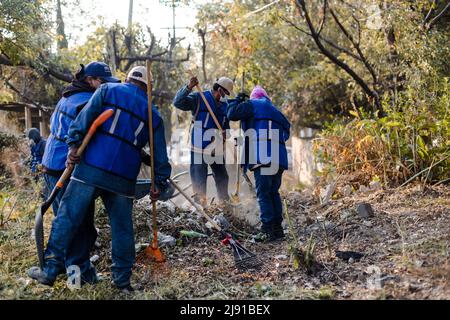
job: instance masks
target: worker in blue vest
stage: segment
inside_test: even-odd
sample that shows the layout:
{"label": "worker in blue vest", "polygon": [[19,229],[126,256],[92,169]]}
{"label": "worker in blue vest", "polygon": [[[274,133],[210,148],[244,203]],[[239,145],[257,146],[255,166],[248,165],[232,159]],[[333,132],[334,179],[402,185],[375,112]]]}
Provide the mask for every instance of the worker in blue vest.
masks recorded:
{"label": "worker in blue vest", "polygon": [[260,232],[255,237],[255,241],[271,241],[285,238],[282,226],[282,203],[279,191],[281,185],[283,172],[288,168],[287,150],[285,144],[290,134],[290,123],[286,118],[273,104],[266,91],[261,86],[256,86],[250,96],[250,100],[246,100],[243,94],[239,94],[237,98],[228,108],[227,113],[229,121],[242,121],[242,128],[244,132],[245,141],[243,162],[244,168],[253,171],[255,179],[258,203],[260,210],[260,217],[262,224]]}
{"label": "worker in blue vest", "polygon": [[[225,131],[222,136],[209,134],[212,130],[216,131],[218,128],[208,110],[206,105],[198,92],[192,92],[193,88],[199,84],[197,77],[192,77],[188,84],[184,85],[177,93],[173,101],[173,105],[177,108],[184,111],[190,111],[192,115],[192,121],[193,127],[191,133],[191,156],[190,173],[194,195],[194,200],[203,206],[206,206],[207,200],[206,196],[207,188],[208,165],[211,168],[215,182],[219,199],[222,203],[226,203],[229,199],[228,190],[228,184],[229,178],[226,170],[224,156],[223,157]],[[233,94],[233,81],[225,77],[220,77],[214,84],[212,90],[203,92],[219,123],[224,131],[229,129],[229,122],[226,116],[227,101],[227,97]],[[213,156],[212,161],[207,160],[211,156]]]}
{"label": "worker in blue vest", "polygon": [[[65,140],[70,126],[76,117],[84,107],[92,96],[95,91],[102,83],[111,82],[121,82],[118,78],[113,77],[109,66],[102,62],[91,62],[85,66],[81,64],[81,69],[76,72],[71,84],[63,90],[62,98],[58,102],[50,120],[50,135],[48,138],[42,162],[44,183],[49,196],[62,174],[65,168],[65,164],[69,148]],[[88,208],[85,219],[79,229],[76,238],[79,241],[74,241],[70,246],[67,253],[68,258],[66,262],[66,266],[77,265],[85,261],[89,256],[89,251],[94,246],[97,236],[97,231],[94,225],[94,200]],[[66,184],[52,204],[53,213],[56,215],[64,192],[67,185]],[[90,282],[95,276],[95,269],[89,268],[83,275],[83,279]]]}
{"label": "worker in blue vest", "polygon": [[[147,72],[145,67],[139,66],[130,70],[125,84],[113,83],[103,84],[94,94],[69,128],[67,142],[69,146],[67,166],[76,165],[67,189],[63,196],[58,213],[53,223],[45,254],[45,268],[41,270],[35,267],[29,270],[29,276],[46,285],[53,285],[57,275],[64,266],[64,255],[85,218],[90,203],[97,198],[101,197],[109,217],[112,239],[112,279],[115,286],[125,292],[133,291],[130,280],[135,257],[135,251],[132,212],[136,181],[141,165],[141,151],[149,141],[147,85]],[[163,121],[155,106],[153,106],[153,125],[155,149],[154,151],[155,179],[156,192],[150,194],[152,200],[166,200],[172,196],[174,190],[168,182],[171,172],[171,166],[168,161]],[[114,110],[114,115],[99,128],[87,147],[81,159],[75,154],[90,126],[97,117],[108,108]],[[75,268],[75,274],[83,275],[91,263],[87,260]]]}
{"label": "worker in blue vest", "polygon": [[27,131],[27,136],[30,141],[30,167],[31,171],[37,178],[39,170],[39,166],[41,165],[46,144],[46,140],[42,138],[39,130],[35,128],[32,128]]}

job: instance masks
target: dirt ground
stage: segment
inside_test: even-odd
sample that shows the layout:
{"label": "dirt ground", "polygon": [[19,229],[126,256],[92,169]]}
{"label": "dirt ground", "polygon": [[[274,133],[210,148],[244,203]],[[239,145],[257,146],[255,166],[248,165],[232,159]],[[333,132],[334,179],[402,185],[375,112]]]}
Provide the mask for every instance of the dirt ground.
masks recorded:
{"label": "dirt ground", "polygon": [[[102,206],[98,202],[96,226],[99,230],[99,238],[93,255],[98,255],[98,260],[94,263],[103,280],[94,286],[87,285],[77,290],[67,289],[65,277],[61,276],[52,288],[38,284],[26,277],[26,269],[38,263],[31,231],[34,223],[34,213],[37,206],[35,189],[28,189],[2,194],[3,200],[9,197],[1,212],[11,213],[0,226],[0,299],[450,299],[450,190],[448,186],[424,187],[418,185],[400,189],[379,190],[364,193],[356,192],[349,196],[333,199],[325,205],[318,204],[314,195],[307,192],[290,192],[283,195],[286,201],[291,227],[286,224],[287,241],[261,244],[252,242],[250,234],[256,230],[246,223],[233,217],[232,212],[222,212],[232,224],[230,231],[239,238],[244,246],[256,253],[263,262],[262,269],[243,272],[236,270],[230,249],[220,243],[220,237],[205,226],[203,219],[187,207],[179,208],[170,203],[159,204],[158,221],[162,234],[174,236],[174,244],[161,246],[168,261],[163,264],[146,263],[142,258],[142,250],[150,241],[150,207],[148,197],[136,202],[134,213],[136,244],[138,260],[134,269],[132,282],[137,290],[133,294],[125,295],[112,288],[110,277],[110,235],[107,217]],[[362,218],[355,209],[360,202],[370,203],[374,211],[373,217]],[[196,231],[208,236],[193,238],[183,235],[183,231]],[[337,251],[350,251],[363,254],[349,259]],[[48,213],[45,217],[47,237],[50,229],[52,214]],[[212,206],[209,211],[212,215],[221,213],[220,208]]]}

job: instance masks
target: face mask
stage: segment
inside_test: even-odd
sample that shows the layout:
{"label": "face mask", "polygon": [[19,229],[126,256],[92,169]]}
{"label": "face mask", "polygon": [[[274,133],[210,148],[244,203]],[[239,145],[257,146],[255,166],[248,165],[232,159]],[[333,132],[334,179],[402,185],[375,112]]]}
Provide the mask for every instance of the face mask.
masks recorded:
{"label": "face mask", "polygon": [[228,99],[227,96],[224,96],[220,98],[220,102],[227,103],[228,103]]}

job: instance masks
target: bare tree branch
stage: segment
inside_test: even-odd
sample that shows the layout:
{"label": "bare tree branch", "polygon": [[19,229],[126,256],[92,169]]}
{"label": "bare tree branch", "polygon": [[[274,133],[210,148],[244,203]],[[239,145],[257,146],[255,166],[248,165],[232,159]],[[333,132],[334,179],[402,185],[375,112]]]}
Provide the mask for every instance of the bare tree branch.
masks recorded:
{"label": "bare tree branch", "polygon": [[0,65],[13,66],[24,66],[29,67],[37,71],[37,72],[42,73],[41,69],[42,70],[59,80],[66,82],[71,82],[72,78],[73,78],[71,74],[65,73],[58,70],[49,65],[40,61],[43,58],[38,58],[35,63],[22,60],[20,60],[16,63],[12,62],[5,54],[0,53]]}
{"label": "bare tree branch", "polygon": [[322,8],[322,12],[323,16],[317,32],[318,35],[320,35],[323,29],[326,19],[327,6],[328,6],[327,0],[324,0],[323,6]]}
{"label": "bare tree branch", "polygon": [[[338,45],[332,41],[322,35],[319,35],[320,39],[332,47],[344,53],[357,60],[361,61],[361,58],[356,55],[347,49]],[[312,37],[311,33],[301,28],[293,22],[286,18],[280,15],[280,18],[299,31],[307,35]]]}
{"label": "bare tree branch", "polygon": [[431,15],[434,10],[436,4],[436,0],[433,0],[429,10],[425,18],[424,19],[423,24],[425,27],[428,21],[431,16]]}
{"label": "bare tree branch", "polygon": [[329,50],[325,48],[314,26],[310,17],[304,0],[296,0],[296,4],[298,8],[303,12],[306,22],[311,33],[312,38],[322,53],[334,63],[352,77],[354,81],[358,84],[367,95],[373,99],[378,110],[380,110],[382,114],[383,112],[379,99],[378,93],[370,88],[366,82],[349,66],[344,62],[332,54]]}
{"label": "bare tree branch", "polygon": [[444,15],[446,11],[450,8],[450,2],[448,2],[446,6],[445,6],[441,12],[432,19],[430,21],[427,25],[427,30],[431,29],[433,25],[437,22],[438,19]]}
{"label": "bare tree branch", "polygon": [[206,33],[206,27],[203,31],[200,27],[198,30],[198,33],[201,39],[202,43],[202,68],[204,83],[207,83],[206,66],[206,43],[205,39]]}
{"label": "bare tree branch", "polygon": [[374,84],[378,83],[377,82],[377,76],[371,64],[370,64],[365,56],[362,51],[358,43],[354,40],[353,36],[349,33],[340,21],[332,9],[330,7],[330,12],[334,20],[346,37],[349,39],[353,46],[356,50],[367,70],[368,70],[372,77]]}

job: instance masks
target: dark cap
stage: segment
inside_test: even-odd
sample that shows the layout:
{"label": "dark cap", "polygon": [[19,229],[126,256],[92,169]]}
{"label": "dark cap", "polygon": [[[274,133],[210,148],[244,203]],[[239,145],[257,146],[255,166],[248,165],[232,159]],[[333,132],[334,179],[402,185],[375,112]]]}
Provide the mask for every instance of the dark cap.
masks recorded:
{"label": "dark cap", "polygon": [[102,62],[92,62],[85,66],[84,73],[85,76],[97,77],[102,79],[107,82],[119,82],[121,81],[117,78],[112,76],[112,73],[110,67],[106,64]]}

